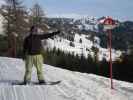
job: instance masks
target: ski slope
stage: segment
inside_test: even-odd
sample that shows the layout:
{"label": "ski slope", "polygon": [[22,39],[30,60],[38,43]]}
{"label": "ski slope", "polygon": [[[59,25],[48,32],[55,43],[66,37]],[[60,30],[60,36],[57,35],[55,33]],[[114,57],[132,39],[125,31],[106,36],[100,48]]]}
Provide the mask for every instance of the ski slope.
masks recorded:
{"label": "ski slope", "polygon": [[[22,81],[23,79],[25,69],[24,66],[24,61],[17,59],[2,57],[0,57],[0,100],[133,100],[133,83],[129,83],[115,80],[115,89],[110,91],[109,80],[110,79],[90,74],[75,72],[70,71],[54,67],[49,65],[45,65],[43,66],[44,74],[46,80],[50,81],[63,80],[60,84],[52,86],[34,86],[30,85],[22,86],[13,86],[9,83],[17,80]],[[33,68],[32,79],[32,81],[37,81],[35,68]]]}

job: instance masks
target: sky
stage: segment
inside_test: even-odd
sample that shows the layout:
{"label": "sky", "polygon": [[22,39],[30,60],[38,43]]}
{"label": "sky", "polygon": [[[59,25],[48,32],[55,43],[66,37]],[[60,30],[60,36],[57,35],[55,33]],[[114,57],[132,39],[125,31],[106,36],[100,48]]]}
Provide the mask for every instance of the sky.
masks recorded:
{"label": "sky", "polygon": [[98,17],[107,16],[111,16],[117,19],[122,20],[132,20],[133,22],[133,12],[132,14],[133,6],[133,0],[23,0],[25,5],[28,7],[30,7],[36,2],[37,2],[41,5],[45,12],[47,16],[52,16],[50,17],[59,16],[73,17],[90,16]]}

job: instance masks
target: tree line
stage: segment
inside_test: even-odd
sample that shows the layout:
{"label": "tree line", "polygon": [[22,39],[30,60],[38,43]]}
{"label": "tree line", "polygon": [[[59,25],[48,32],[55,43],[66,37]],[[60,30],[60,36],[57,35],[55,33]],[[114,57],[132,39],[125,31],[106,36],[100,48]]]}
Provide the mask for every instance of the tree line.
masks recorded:
{"label": "tree line", "polygon": [[[109,77],[110,73],[109,62],[105,59],[104,59],[101,61],[95,61],[95,59],[91,57],[93,56],[88,55],[88,58],[86,58],[82,55],[80,56],[76,55],[76,56],[73,54],[67,53],[58,49],[54,48],[55,49],[51,50],[48,49],[44,51],[44,63],[58,67],[70,70],[72,71],[76,71],[86,73],[92,73],[97,75],[106,76],[104,77]],[[121,59],[117,60],[113,62],[113,78],[120,80],[133,82],[133,52],[132,52],[129,54],[122,54],[122,55]],[[133,51],[133,49],[131,50]]]}

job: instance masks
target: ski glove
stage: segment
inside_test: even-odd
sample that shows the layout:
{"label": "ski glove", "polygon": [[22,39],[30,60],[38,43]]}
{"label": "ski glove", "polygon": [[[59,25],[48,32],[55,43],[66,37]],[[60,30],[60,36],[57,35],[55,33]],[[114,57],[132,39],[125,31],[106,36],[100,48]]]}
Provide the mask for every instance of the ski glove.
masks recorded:
{"label": "ski glove", "polygon": [[55,32],[54,31],[54,35],[60,34],[60,30],[59,30]]}

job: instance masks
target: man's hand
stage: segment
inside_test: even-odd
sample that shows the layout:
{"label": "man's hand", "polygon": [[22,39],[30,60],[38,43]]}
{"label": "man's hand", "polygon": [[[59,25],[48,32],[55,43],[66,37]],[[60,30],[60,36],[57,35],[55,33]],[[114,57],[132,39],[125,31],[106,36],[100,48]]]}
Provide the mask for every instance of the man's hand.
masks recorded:
{"label": "man's hand", "polygon": [[58,30],[54,32],[55,35],[60,34],[60,30]]}

